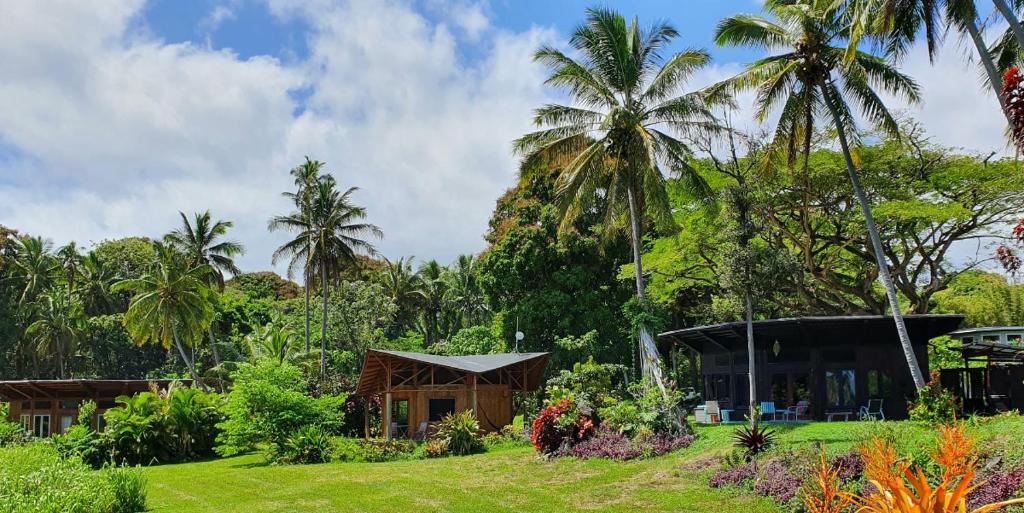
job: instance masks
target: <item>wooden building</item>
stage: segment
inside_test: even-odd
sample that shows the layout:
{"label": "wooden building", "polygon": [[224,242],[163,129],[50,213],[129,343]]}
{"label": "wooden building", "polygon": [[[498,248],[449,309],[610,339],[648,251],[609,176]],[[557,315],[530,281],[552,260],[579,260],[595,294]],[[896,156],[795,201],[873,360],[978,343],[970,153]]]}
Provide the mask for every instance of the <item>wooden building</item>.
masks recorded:
{"label": "wooden building", "polygon": [[[115,406],[115,397],[149,391],[154,387],[165,390],[174,380],[111,380],[69,379],[65,380],[34,380],[0,381],[0,402],[9,403],[9,420],[23,425],[27,433],[39,438],[65,432],[78,418],[80,404],[87,399],[97,403],[97,412],[91,423],[94,429],[102,430],[102,413]],[[189,385],[192,380],[180,380]]]}
{"label": "wooden building", "polygon": [[[548,353],[521,353],[461,356],[445,356],[397,351],[371,350],[367,353],[355,394],[365,396],[383,396],[382,431],[388,439],[393,436],[413,437],[422,432],[421,427],[441,420],[445,415],[470,410],[474,411],[482,429],[487,432],[495,431],[511,423],[513,416],[513,393],[531,391],[539,388],[548,360]],[[366,430],[369,437],[369,425]]]}
{"label": "wooden building", "polygon": [[[823,420],[831,413],[839,414],[839,418],[855,418],[861,406],[866,406],[870,399],[882,399],[885,418],[899,419],[907,417],[907,399],[914,396],[915,391],[893,320],[890,316],[843,316],[839,317],[804,317],[753,321],[758,401],[775,401],[777,409],[809,402],[809,417]],[[671,345],[671,349],[687,349],[699,355],[703,399],[718,401],[721,405],[743,416],[749,408],[748,360],[745,322],[732,322],[670,331],[659,335],[660,342]],[[926,374],[929,368],[927,346],[929,339],[956,331],[964,317],[957,315],[907,315],[905,321],[920,367]]]}
{"label": "wooden building", "polygon": [[962,354],[964,367],[941,369],[941,383],[958,398],[964,414],[988,414],[1014,410],[1024,410],[1024,326],[1001,326],[972,328],[954,332],[949,335],[961,343],[950,348]]}

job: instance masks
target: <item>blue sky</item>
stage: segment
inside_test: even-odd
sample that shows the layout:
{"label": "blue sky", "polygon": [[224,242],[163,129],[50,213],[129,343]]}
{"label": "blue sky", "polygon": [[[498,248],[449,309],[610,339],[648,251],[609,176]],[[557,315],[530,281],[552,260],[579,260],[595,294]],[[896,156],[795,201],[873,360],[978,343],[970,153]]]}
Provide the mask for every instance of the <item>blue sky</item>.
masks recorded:
{"label": "blue sky", "polygon": [[[287,171],[308,156],[322,160],[343,185],[361,187],[356,197],[386,234],[377,246],[387,258],[412,255],[449,262],[461,253],[479,252],[495,200],[516,181],[517,158],[510,153],[511,141],[531,128],[531,110],[565,96],[544,86],[545,70],[532,62],[532,53],[543,43],[562,47],[591,2],[574,0],[41,0],[7,3],[0,24],[0,61],[6,76],[0,83],[0,223],[62,243],[74,240],[86,247],[102,240],[133,235],[158,237],[175,227],[179,212],[211,211],[215,218],[234,221],[233,236],[249,248],[240,263],[243,270],[285,269],[269,257],[288,235],[265,231],[268,218],[291,208],[279,193],[291,187]],[[977,152],[1003,151],[1002,124],[994,99],[979,86],[977,70],[961,42],[952,37],[934,67],[920,48],[910,53],[902,68],[922,84],[924,103],[909,110],[939,142]],[[666,18],[682,33],[673,50],[693,47],[710,49],[714,62],[693,77],[691,89],[729,77],[758,55],[746,50],[713,48],[711,37],[715,24],[727,14],[759,11],[760,1],[652,0],[606,4],[645,23]],[[748,94],[733,119],[754,128]]]}

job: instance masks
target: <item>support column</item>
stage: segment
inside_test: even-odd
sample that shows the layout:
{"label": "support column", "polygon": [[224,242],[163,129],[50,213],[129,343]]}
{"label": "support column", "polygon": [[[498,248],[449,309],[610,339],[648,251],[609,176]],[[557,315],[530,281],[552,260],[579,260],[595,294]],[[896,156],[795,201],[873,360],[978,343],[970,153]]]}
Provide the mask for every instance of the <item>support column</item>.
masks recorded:
{"label": "support column", "polygon": [[391,422],[392,396],[390,391],[385,393],[385,408],[382,416],[384,420],[383,423],[386,441],[391,439],[391,428],[390,430]]}
{"label": "support column", "polygon": [[364,405],[364,439],[370,439],[370,397],[366,395]]}
{"label": "support column", "polygon": [[472,376],[472,408],[474,413],[474,417],[479,421],[479,416],[477,396],[477,381],[478,376],[474,373]]}

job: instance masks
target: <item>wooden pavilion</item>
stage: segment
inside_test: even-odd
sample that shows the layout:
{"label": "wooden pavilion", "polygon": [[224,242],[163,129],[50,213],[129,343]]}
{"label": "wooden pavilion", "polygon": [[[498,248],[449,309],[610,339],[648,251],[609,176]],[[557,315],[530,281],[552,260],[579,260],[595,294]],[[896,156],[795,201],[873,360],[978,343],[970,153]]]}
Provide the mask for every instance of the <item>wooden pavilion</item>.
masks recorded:
{"label": "wooden pavilion", "polygon": [[[368,397],[383,395],[382,432],[387,439],[393,436],[413,437],[422,432],[421,427],[439,421],[446,415],[467,410],[474,411],[482,429],[486,432],[496,431],[511,423],[513,416],[512,393],[536,390],[540,386],[548,361],[548,353],[521,353],[457,356],[445,356],[397,351],[371,350],[367,353],[355,394]],[[369,437],[368,419],[364,430]]]}
{"label": "wooden pavilion", "polygon": [[941,383],[958,398],[964,414],[989,414],[1013,410],[1024,410],[1024,326],[997,326],[965,329],[950,333],[951,337],[960,341],[960,345],[949,348],[962,354],[964,364],[962,368],[947,368],[941,370]]}
{"label": "wooden pavilion", "polygon": [[102,413],[115,406],[115,398],[122,395],[131,395],[156,388],[165,390],[175,381],[182,381],[185,385],[191,384],[191,380],[109,380],[87,379],[67,379],[63,380],[30,380],[0,381],[0,400],[9,404],[9,421],[20,422],[28,433],[40,438],[65,432],[77,419],[80,405],[84,400],[91,400],[97,403],[97,411],[91,422],[95,429],[102,430]]}

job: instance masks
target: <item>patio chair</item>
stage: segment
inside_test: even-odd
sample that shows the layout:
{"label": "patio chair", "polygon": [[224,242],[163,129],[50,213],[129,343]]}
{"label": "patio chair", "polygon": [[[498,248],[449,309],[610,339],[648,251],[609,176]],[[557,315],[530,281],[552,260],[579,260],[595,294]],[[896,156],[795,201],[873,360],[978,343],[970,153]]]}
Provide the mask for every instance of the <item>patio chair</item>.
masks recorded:
{"label": "patio chair", "polygon": [[705,405],[699,405],[694,408],[694,417],[696,423],[701,424],[708,423],[709,421]]}
{"label": "patio chair", "polygon": [[806,416],[809,410],[809,402],[805,401],[799,401],[795,406],[791,406],[782,411],[783,416],[783,420],[788,420],[791,415],[794,422],[795,421],[799,420],[801,415],[805,415]]}
{"label": "patio chair", "polygon": [[760,415],[762,420],[769,415],[771,415],[773,421],[778,419],[778,413],[774,401],[761,401],[760,404]]}
{"label": "patio chair", "polygon": [[389,434],[390,438],[396,438],[399,436],[399,432],[398,423],[396,422],[391,422],[389,428]]}
{"label": "patio chair", "polygon": [[722,421],[721,414],[721,409],[718,401],[707,401],[705,404],[705,412],[707,419],[708,423],[716,423]]}
{"label": "patio chair", "polygon": [[426,420],[420,423],[420,424],[413,437],[414,441],[418,442],[422,442],[426,437],[429,424]]}
{"label": "patio chair", "polygon": [[860,420],[885,420],[885,417],[883,409],[883,399],[880,398],[876,399],[869,399],[868,404],[860,408]]}

